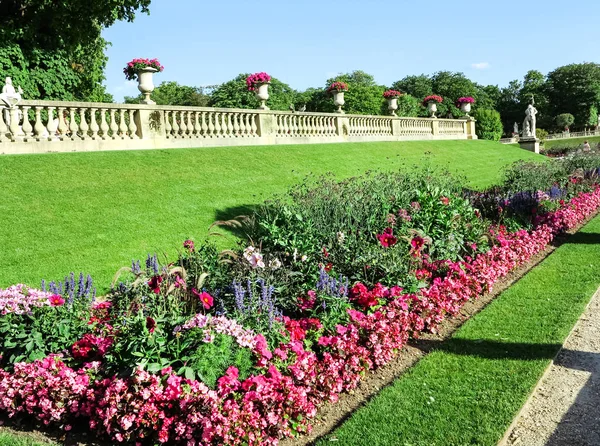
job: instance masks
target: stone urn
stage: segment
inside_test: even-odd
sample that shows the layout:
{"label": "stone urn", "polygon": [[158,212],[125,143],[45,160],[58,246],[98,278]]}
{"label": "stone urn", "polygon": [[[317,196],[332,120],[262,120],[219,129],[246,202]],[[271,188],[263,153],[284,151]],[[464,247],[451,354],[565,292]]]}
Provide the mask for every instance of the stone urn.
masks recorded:
{"label": "stone urn", "polygon": [[429,101],[427,104],[427,109],[431,116],[429,117],[434,118],[435,118],[435,114],[437,110],[437,102],[435,101]]}
{"label": "stone urn", "polygon": [[260,83],[256,84],[254,92],[256,97],[260,102],[259,109],[264,110],[269,110],[269,107],[265,104],[269,97],[268,88],[270,83]]}
{"label": "stone urn", "polygon": [[396,95],[395,97],[391,97],[387,98],[388,106],[388,112],[389,110],[391,116],[397,116],[396,113],[397,108],[398,110],[398,105],[397,100],[398,102],[398,98]]}
{"label": "stone urn", "polygon": [[338,107],[336,111],[334,112],[338,113],[343,114],[344,112],[341,107],[345,104],[344,97],[344,91],[339,91],[333,90],[335,91],[332,91],[334,103],[334,105]]}
{"label": "stone urn", "polygon": [[151,67],[147,67],[143,69],[136,72],[138,81],[138,90],[144,95],[144,99],[140,101],[142,104],[153,105],[156,103],[150,99],[150,95],[154,89],[153,78],[153,74],[159,70]]}
{"label": "stone urn", "polygon": [[471,105],[473,104],[466,102],[464,102],[460,104],[460,110],[468,116],[471,111]]}

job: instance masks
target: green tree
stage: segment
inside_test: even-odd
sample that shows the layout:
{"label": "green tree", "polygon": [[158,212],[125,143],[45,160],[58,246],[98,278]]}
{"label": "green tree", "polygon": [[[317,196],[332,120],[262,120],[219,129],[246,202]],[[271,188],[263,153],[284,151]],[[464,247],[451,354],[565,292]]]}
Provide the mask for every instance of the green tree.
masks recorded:
{"label": "green tree", "polygon": [[424,74],[416,75],[407,76],[400,80],[393,83],[392,85],[392,89],[401,91],[414,97],[421,101],[427,96],[433,94],[433,87],[431,78]]}
{"label": "green tree", "polygon": [[102,85],[107,57],[104,53],[107,43],[101,36],[101,30],[120,20],[132,21],[138,8],[147,13],[150,0],[122,0],[104,1],[72,0],[66,1],[44,0],[2,0],[0,19],[0,78],[11,76],[17,85],[22,85],[27,99],[40,99],[91,100],[112,101]]}
{"label": "green tree", "polygon": [[475,101],[474,110],[478,107],[479,95],[480,91],[477,85],[466,77],[463,73],[446,71],[441,71],[433,74],[431,79],[434,94],[440,95],[443,99],[443,103],[438,106],[439,116],[444,116],[451,115],[455,117],[465,115],[456,106],[457,99],[461,97],[474,97]]}
{"label": "green tree", "polygon": [[[164,81],[152,92],[152,99],[159,105],[197,106],[207,106],[209,102],[209,96],[204,94],[201,88],[181,85],[173,81]],[[125,97],[125,103],[139,103],[143,97],[141,94],[135,97]]]}
{"label": "green tree", "polygon": [[590,107],[587,125],[593,127],[597,127],[598,125],[598,109],[595,104]]}
{"label": "green tree", "polygon": [[500,115],[496,110],[479,108],[475,113],[474,116],[477,121],[476,126],[476,133],[479,139],[498,141],[501,137],[503,133],[503,127]]}
{"label": "green tree", "polygon": [[560,114],[555,117],[555,121],[556,125],[559,130],[564,130],[568,131],[570,126],[575,122],[575,118],[572,114],[568,113],[562,113],[564,114]]}
{"label": "green tree", "polygon": [[396,112],[397,116],[404,117],[418,117],[422,108],[421,101],[413,96],[408,94],[404,94],[398,98],[398,109]]}
{"label": "green tree", "polygon": [[[235,78],[218,86],[210,95],[209,105],[214,107],[235,108],[257,108],[259,103],[253,92],[247,91],[246,78],[250,75],[246,73],[242,73]],[[269,97],[267,104],[272,110],[288,110],[291,105],[296,103],[296,92],[288,85],[273,77],[269,89]]]}
{"label": "green tree", "polygon": [[544,128],[549,128],[552,124],[552,115],[550,114],[548,94],[548,87],[545,76],[540,72],[536,70],[530,70],[525,74],[522,86],[518,94],[520,107],[519,108],[524,111],[533,98],[535,102],[535,106],[538,112],[536,117],[538,126]]}
{"label": "green tree", "polygon": [[[358,70],[350,73],[341,74],[333,78],[327,80],[326,85],[327,87],[334,82],[344,82],[348,84],[348,92],[345,93],[345,101],[344,110],[350,114],[361,114],[376,115],[381,113],[381,108],[384,101],[382,94],[385,90],[384,86],[377,85],[373,76],[368,74],[363,71]],[[333,112],[335,107],[331,98],[323,105],[326,109],[321,111]]]}
{"label": "green tree", "polygon": [[580,64],[573,64],[560,67],[549,73],[547,77],[548,87],[548,95],[550,103],[550,111],[552,115],[556,115],[560,113],[569,113],[573,115],[577,124],[582,127],[588,122],[590,107],[600,105],[600,64],[594,63],[582,63]]}
{"label": "green tree", "polygon": [[520,125],[524,118],[525,114],[524,115],[525,108],[521,108],[519,96],[522,86],[521,82],[517,80],[512,80],[507,87],[505,87],[500,90],[500,97],[498,98],[496,110],[500,113],[504,130],[504,134],[510,135],[513,131],[515,121]]}

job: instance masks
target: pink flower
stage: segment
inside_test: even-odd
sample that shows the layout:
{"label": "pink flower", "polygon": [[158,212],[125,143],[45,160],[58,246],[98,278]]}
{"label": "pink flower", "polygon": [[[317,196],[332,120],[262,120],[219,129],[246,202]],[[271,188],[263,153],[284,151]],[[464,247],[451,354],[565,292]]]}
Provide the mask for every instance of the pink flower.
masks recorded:
{"label": "pink flower", "polygon": [[194,288],[192,290],[193,294],[197,296],[203,305],[206,310],[210,309],[213,305],[213,302],[214,304],[213,298],[209,293],[205,292],[200,292]]}
{"label": "pink flower", "polygon": [[183,242],[183,247],[189,250],[189,252],[193,252],[195,250],[195,246],[193,241],[189,239],[188,239]]}
{"label": "pink flower", "polygon": [[154,275],[156,276],[151,277],[147,284],[152,289],[154,293],[159,294],[160,292],[160,285],[163,281],[163,277],[159,275]]}
{"label": "pink flower", "polygon": [[440,202],[444,205],[448,206],[450,201],[448,197],[443,196],[441,197],[440,198]]}
{"label": "pink flower", "polygon": [[51,295],[48,299],[49,304],[54,307],[61,306],[65,303],[65,299],[64,299],[59,295],[54,294],[56,295]]}

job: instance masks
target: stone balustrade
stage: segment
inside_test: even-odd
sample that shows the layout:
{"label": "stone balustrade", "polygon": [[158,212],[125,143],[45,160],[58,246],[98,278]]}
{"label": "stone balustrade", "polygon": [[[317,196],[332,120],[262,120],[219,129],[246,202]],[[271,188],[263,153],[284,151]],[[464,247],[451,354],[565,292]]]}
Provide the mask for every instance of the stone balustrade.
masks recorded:
{"label": "stone balustrade", "polygon": [[0,108],[0,154],[11,154],[78,151],[115,150],[192,147],[229,146],[367,141],[391,141],[425,139],[475,139],[475,121],[471,119],[455,119],[409,118],[386,116],[347,115],[340,114],[218,108],[52,101],[23,101],[13,108]]}

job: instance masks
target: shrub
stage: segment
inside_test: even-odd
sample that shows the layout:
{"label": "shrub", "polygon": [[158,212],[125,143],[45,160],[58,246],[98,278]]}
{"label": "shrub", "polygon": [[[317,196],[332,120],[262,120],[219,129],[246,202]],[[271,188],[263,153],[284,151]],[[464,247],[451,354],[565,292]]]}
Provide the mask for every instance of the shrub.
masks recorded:
{"label": "shrub", "polygon": [[555,117],[555,122],[557,126],[560,130],[564,130],[568,131],[570,126],[574,123],[575,119],[573,115],[569,113],[562,113],[564,114],[560,114]]}
{"label": "shrub", "polygon": [[544,143],[548,135],[548,131],[545,130],[540,128],[536,128],[536,138],[540,139],[542,144]]}
{"label": "shrub", "polygon": [[490,109],[479,109],[475,112],[474,116],[477,121],[476,126],[476,133],[479,139],[482,139],[495,141],[499,141],[503,132],[503,128],[500,115],[497,111]]}

